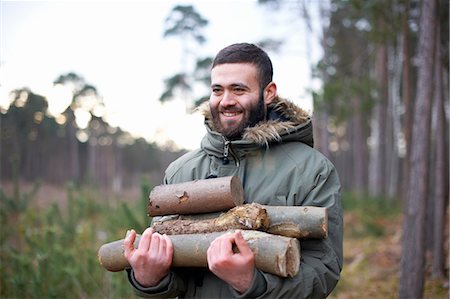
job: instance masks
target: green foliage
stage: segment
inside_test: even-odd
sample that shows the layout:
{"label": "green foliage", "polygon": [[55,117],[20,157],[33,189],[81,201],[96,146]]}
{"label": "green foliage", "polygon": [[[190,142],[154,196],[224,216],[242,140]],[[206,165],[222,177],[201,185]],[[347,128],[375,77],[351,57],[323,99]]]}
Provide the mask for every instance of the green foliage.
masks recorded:
{"label": "green foliage", "polygon": [[375,237],[379,237],[385,235],[389,227],[386,226],[387,220],[391,220],[402,213],[400,201],[396,199],[384,198],[359,198],[350,193],[345,193],[342,198],[344,213],[349,212],[351,213],[352,217],[345,226],[345,233],[354,237],[366,237],[370,236]]}
{"label": "green foliage", "polygon": [[165,79],[165,83],[166,89],[160,97],[160,101],[163,102],[170,100],[174,97],[174,93],[176,90],[185,91],[190,91],[191,89],[189,84],[188,83],[187,75],[183,73],[179,73],[169,78]]}
{"label": "green foliage", "polygon": [[202,17],[195,9],[192,5],[176,5],[172,10],[170,14],[165,21],[165,26],[164,37],[176,36],[189,37],[196,41],[198,44],[203,44],[206,40],[202,33],[201,34],[201,29],[208,24],[208,20]]}
{"label": "green foliage", "polygon": [[0,234],[1,238],[0,257],[0,298],[64,298],[68,297],[83,298],[133,298],[134,296],[124,273],[110,273],[100,266],[97,259],[97,250],[102,244],[123,238],[127,229],[133,228],[141,232],[147,225],[149,220],[146,215],[145,208],[150,187],[147,181],[141,185],[142,195],[141,200],[134,200],[132,204],[125,201],[109,202],[102,198],[98,191],[85,188],[77,189],[71,185],[67,186],[67,201],[56,201],[45,208],[36,208],[33,204],[33,193],[25,193],[20,196],[22,204],[20,209],[5,202],[14,200],[1,189],[2,208],[0,215]]}
{"label": "green foliage", "polygon": [[[179,38],[182,44],[183,52],[182,54],[184,63],[182,72],[165,79],[165,89],[159,99],[162,102],[168,101],[177,97],[177,92],[180,92],[182,97],[186,98],[190,98],[195,85],[198,84],[201,86],[209,86],[210,77],[209,72],[209,67],[212,61],[212,57],[200,58],[195,54],[198,51],[193,46],[198,46],[206,42],[206,38],[201,31],[208,25],[209,21],[196,11],[193,5],[177,5],[172,8],[170,13],[166,18],[164,24],[165,28],[163,33],[164,38],[173,37]],[[187,65],[190,56],[193,59],[194,69],[190,70]],[[189,99],[196,105],[204,101],[204,96],[197,100]]]}

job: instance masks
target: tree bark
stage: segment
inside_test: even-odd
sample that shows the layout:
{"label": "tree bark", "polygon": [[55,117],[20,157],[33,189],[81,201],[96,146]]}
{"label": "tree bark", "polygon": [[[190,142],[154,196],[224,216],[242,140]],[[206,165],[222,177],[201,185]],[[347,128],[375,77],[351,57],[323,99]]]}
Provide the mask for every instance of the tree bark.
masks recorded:
{"label": "tree bark", "polygon": [[179,184],[161,185],[154,188],[149,195],[148,216],[156,216],[176,214],[189,214],[204,213],[227,210],[243,203],[244,199],[244,192],[239,178],[234,176],[202,180],[196,180]]}
{"label": "tree bark", "polygon": [[400,283],[399,298],[419,298],[423,296],[425,273],[425,217],[427,208],[426,201],[428,189],[428,164],[430,127],[431,109],[434,48],[435,42],[435,28],[436,0],[426,0],[422,2],[418,56],[419,61],[417,98],[416,98],[412,137],[414,141],[411,148],[411,161],[408,194],[404,212],[402,252],[400,275]]}
{"label": "tree bark", "polygon": [[434,213],[432,220],[433,237],[432,250],[433,254],[432,271],[432,276],[436,278],[444,278],[444,273],[445,262],[444,245],[445,215],[446,211],[445,207],[446,185],[445,181],[446,175],[445,147],[445,117],[444,113],[445,109],[442,94],[442,74],[440,49],[440,26],[436,27],[435,70],[435,112],[436,119],[435,142],[435,165],[434,169],[435,173]]}
{"label": "tree bark", "polygon": [[[384,196],[386,190],[385,186],[386,164],[386,142],[387,136],[386,132],[387,116],[388,91],[387,74],[387,46],[385,41],[381,41],[377,49],[375,70],[377,82],[379,86],[379,92],[378,101],[374,110],[374,120],[372,123],[372,133],[374,141],[374,146],[371,152],[371,157],[370,164],[371,170],[369,174],[369,192],[370,196],[375,197]],[[384,21],[380,21],[381,28],[384,28]]]}
{"label": "tree bark", "polygon": [[411,136],[411,106],[410,77],[410,43],[408,19],[409,17],[409,0],[405,0],[405,10],[403,14],[402,24],[403,44],[403,53],[402,76],[402,94],[404,109],[405,109],[404,116],[403,131],[405,142],[405,154],[403,166],[403,179],[401,199],[406,203],[406,196],[408,188],[409,176]]}
{"label": "tree bark", "polygon": [[[273,235],[262,232],[254,231],[241,231],[242,234],[255,255],[255,263],[257,268],[263,271],[283,277],[290,277],[294,276],[298,273],[300,261],[300,244],[298,240],[294,238]],[[174,249],[172,264],[173,267],[207,267],[207,250],[212,241],[224,233],[217,232],[215,233],[179,235],[170,235],[169,237],[173,243]],[[130,266],[129,265],[123,254],[123,239],[102,245],[98,252],[98,256],[100,263],[106,270],[114,272],[121,271]],[[140,238],[138,237],[133,245],[137,248]]]}
{"label": "tree bark", "polygon": [[328,225],[327,211],[326,208],[310,206],[268,206],[264,205],[268,215],[270,223],[267,232],[284,236],[303,239],[310,238],[323,239],[327,237]]}
{"label": "tree bark", "polygon": [[[351,144],[350,149],[352,155],[353,163],[350,163],[352,169],[351,173],[352,177],[352,190],[358,196],[362,196],[366,191],[364,187],[366,172],[366,161],[365,151],[367,142],[364,137],[364,125],[361,108],[361,100],[360,96],[355,94],[350,100],[352,108],[352,115],[349,122],[351,132],[349,132]],[[361,56],[354,52],[352,56],[356,58],[351,63],[352,77],[357,78],[363,74],[361,70],[362,66]]]}

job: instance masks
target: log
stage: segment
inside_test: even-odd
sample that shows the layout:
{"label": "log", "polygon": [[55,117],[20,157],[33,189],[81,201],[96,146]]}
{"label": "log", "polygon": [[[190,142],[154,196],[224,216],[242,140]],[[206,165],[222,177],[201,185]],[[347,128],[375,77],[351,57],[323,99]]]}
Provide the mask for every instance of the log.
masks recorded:
{"label": "log", "polygon": [[264,205],[263,207],[266,209],[270,222],[267,232],[273,234],[302,239],[323,239],[327,237],[328,225],[328,220],[327,209],[323,207],[307,206],[270,206]]}
{"label": "log", "polygon": [[154,187],[149,195],[148,214],[150,217],[174,214],[192,214],[214,212],[227,210],[236,206],[243,204],[244,198],[244,191],[241,183],[238,177],[234,176],[192,181],[178,184],[162,185]]}
{"label": "log", "polygon": [[227,212],[215,218],[199,220],[185,219],[181,219],[161,221],[157,221],[152,224],[152,228],[157,232],[161,234],[173,235],[180,234],[194,234],[226,231],[233,229],[256,230],[267,230],[269,223],[269,219],[266,211],[261,204],[254,203],[238,206],[233,208]]}
{"label": "log", "polygon": [[[293,277],[298,273],[300,262],[300,244],[298,240],[294,238],[279,236],[257,231],[250,230],[241,232],[244,238],[248,243],[255,255],[255,263],[257,268],[263,271],[283,277]],[[211,242],[219,236],[228,232],[213,232],[215,233],[178,235],[170,235],[169,237],[173,243],[174,249],[172,264],[173,267],[207,267],[207,250]],[[102,245],[98,252],[99,263],[107,270],[114,272],[121,271],[130,266],[129,265],[123,254],[123,239]],[[137,237],[134,245],[136,249],[139,241],[139,237]]]}
{"label": "log", "polygon": [[[266,210],[269,221],[269,227],[264,231],[273,234],[302,239],[323,239],[327,237],[328,225],[327,209],[323,207],[307,206],[280,206],[258,205]],[[175,219],[184,220],[189,220],[193,222],[198,221],[207,221],[207,219],[214,219],[218,217],[220,218],[222,214],[218,213],[210,213],[206,214],[180,215]],[[161,222],[166,221],[172,221],[162,219]],[[174,219],[174,217],[165,219]]]}

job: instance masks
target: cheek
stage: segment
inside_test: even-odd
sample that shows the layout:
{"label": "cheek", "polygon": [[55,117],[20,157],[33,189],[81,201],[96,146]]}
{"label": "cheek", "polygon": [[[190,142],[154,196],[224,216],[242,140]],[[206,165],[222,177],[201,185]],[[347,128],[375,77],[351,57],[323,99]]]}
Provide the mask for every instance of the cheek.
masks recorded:
{"label": "cheek", "polygon": [[218,106],[220,102],[220,98],[212,94],[209,99],[209,104],[211,108],[216,107]]}

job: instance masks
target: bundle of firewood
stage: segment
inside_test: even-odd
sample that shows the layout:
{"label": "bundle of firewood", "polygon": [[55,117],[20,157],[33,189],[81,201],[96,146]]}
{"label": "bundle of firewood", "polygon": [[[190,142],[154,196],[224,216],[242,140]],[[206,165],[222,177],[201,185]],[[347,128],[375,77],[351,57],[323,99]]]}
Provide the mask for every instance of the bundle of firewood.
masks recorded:
{"label": "bundle of firewood", "polygon": [[[154,231],[163,234],[167,234],[173,243],[174,250],[172,263],[173,267],[207,267],[206,252],[211,242],[220,235],[235,230],[240,230],[255,255],[255,266],[263,271],[285,277],[292,277],[298,273],[300,262],[300,244],[298,239],[307,238],[327,238],[327,212],[325,208],[309,206],[268,206],[255,203],[249,204],[244,204],[244,191],[238,177],[227,177],[203,180],[197,180],[181,184],[163,185],[155,187],[150,194],[149,198],[148,213],[149,217],[162,216],[152,224]],[[125,270],[129,265],[123,254],[123,239],[102,245],[97,253],[101,265],[106,269],[113,272]],[[139,242],[139,235],[134,244],[137,249]]]}

